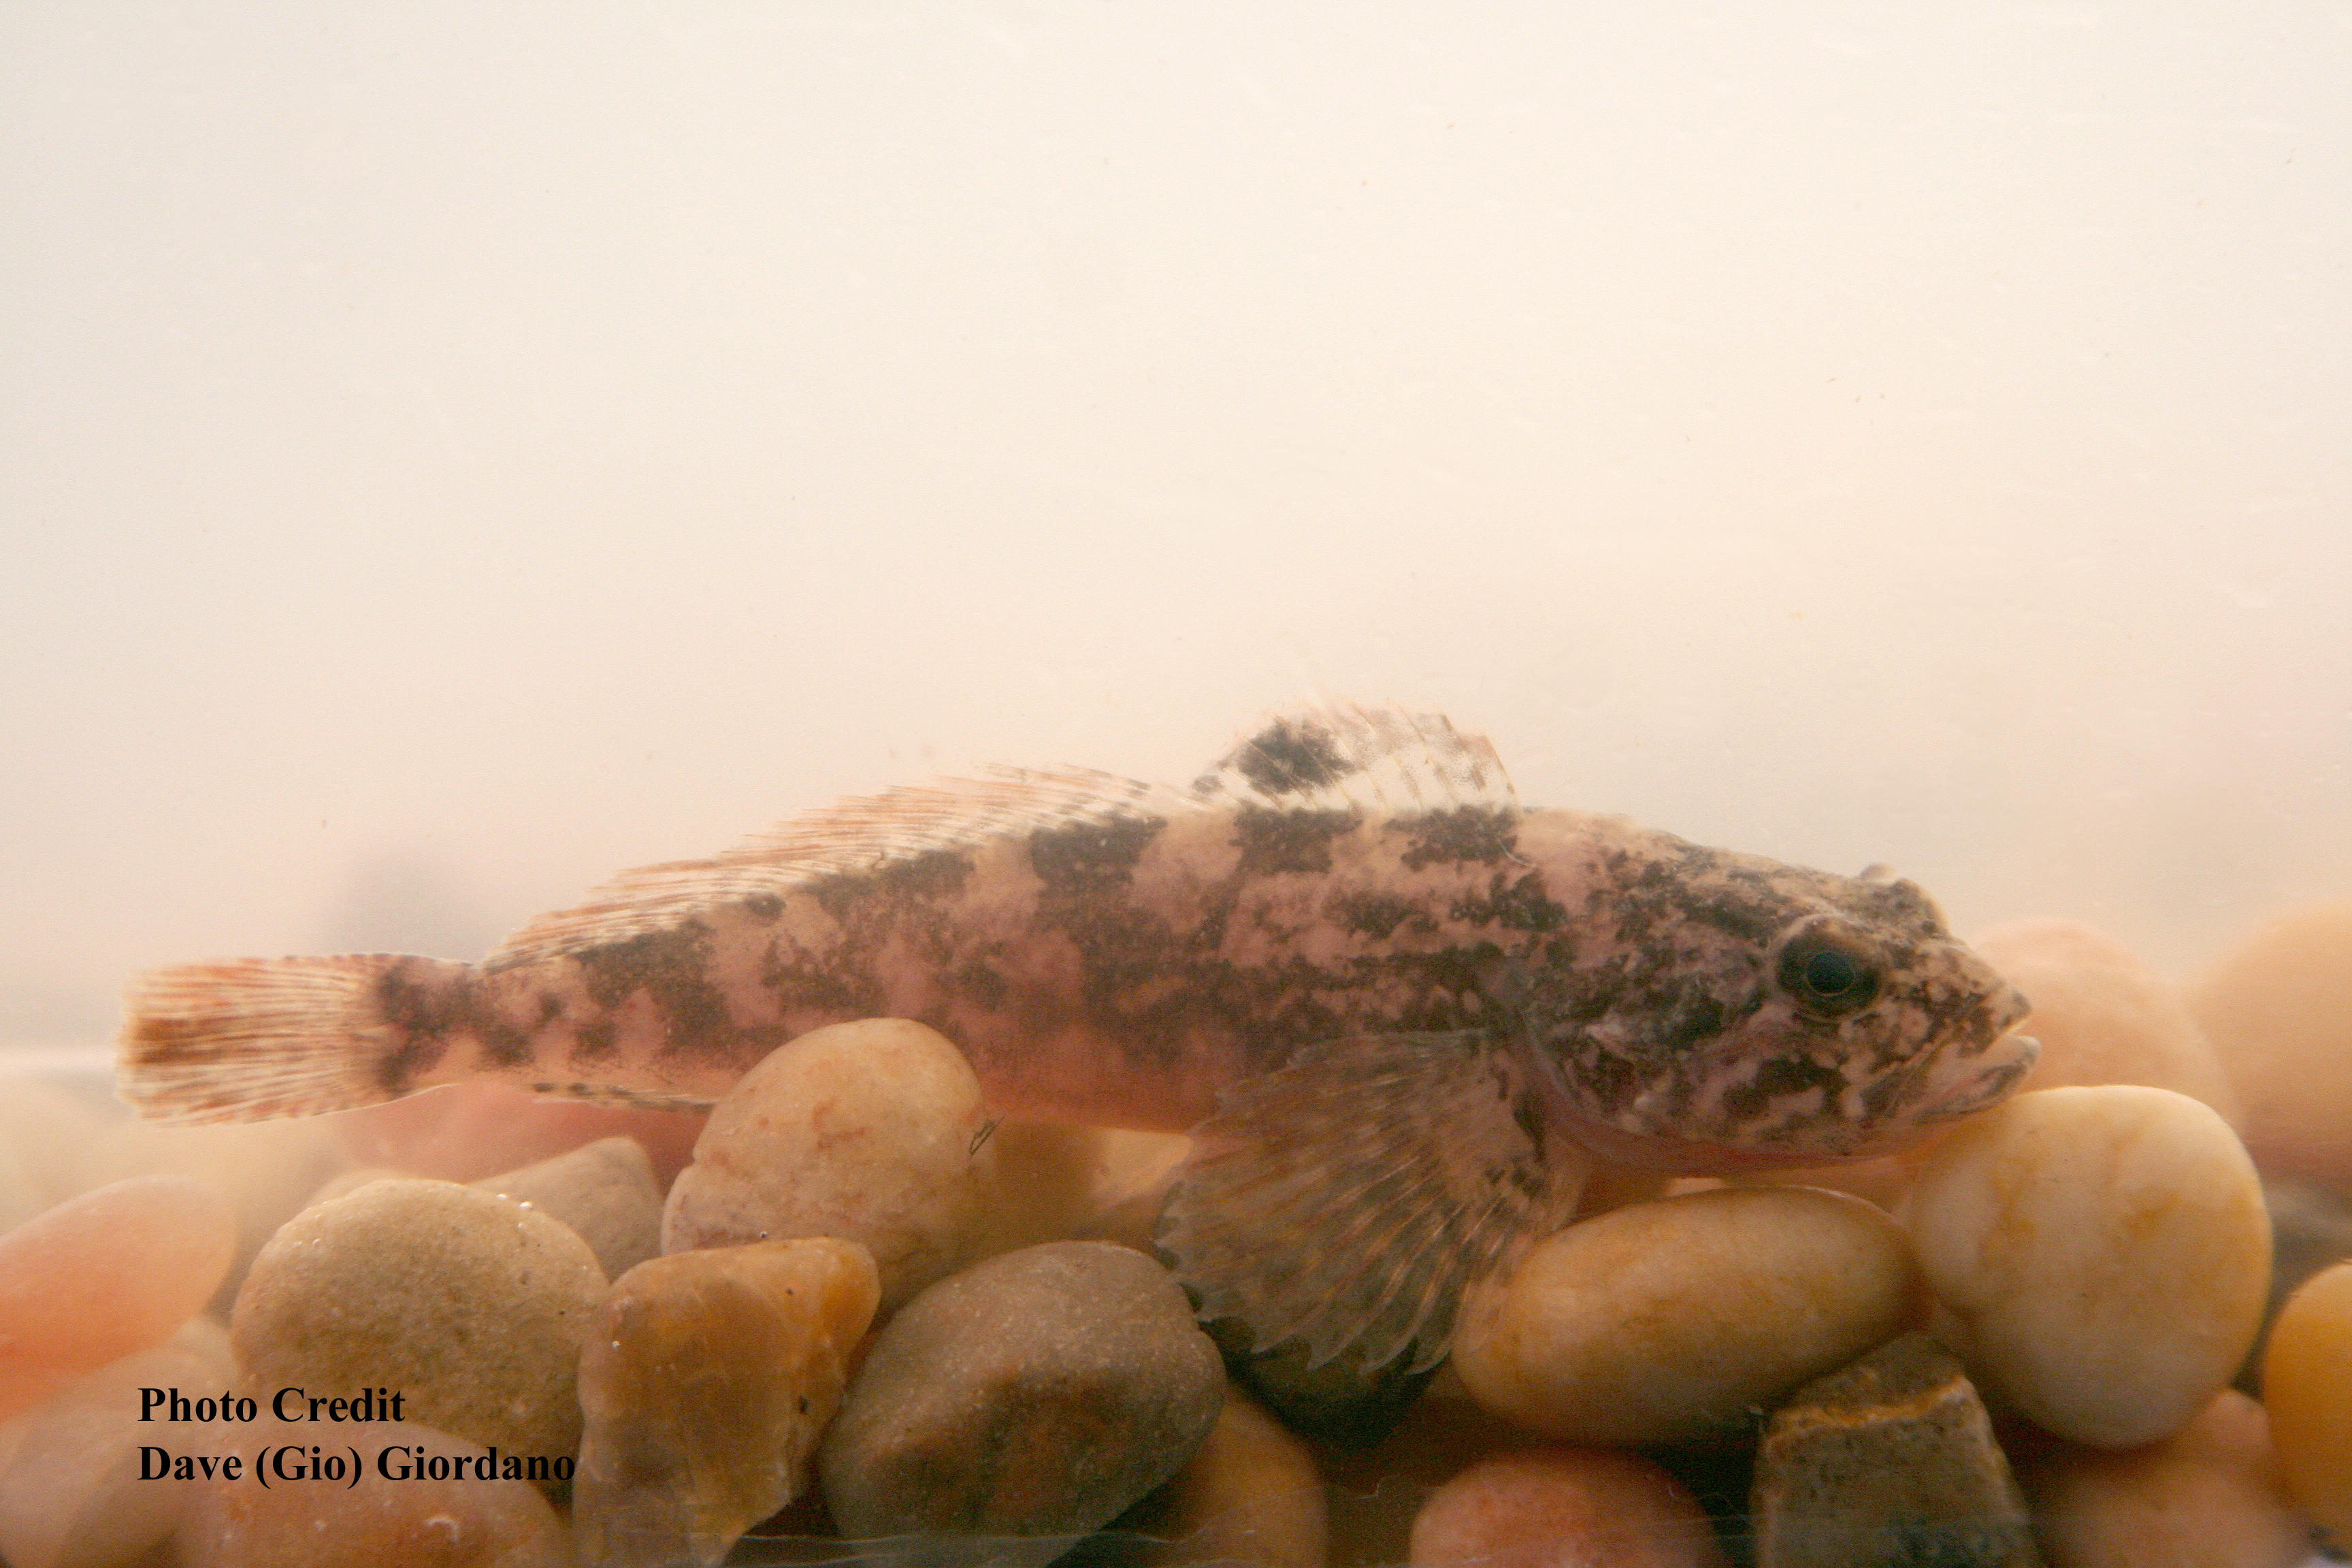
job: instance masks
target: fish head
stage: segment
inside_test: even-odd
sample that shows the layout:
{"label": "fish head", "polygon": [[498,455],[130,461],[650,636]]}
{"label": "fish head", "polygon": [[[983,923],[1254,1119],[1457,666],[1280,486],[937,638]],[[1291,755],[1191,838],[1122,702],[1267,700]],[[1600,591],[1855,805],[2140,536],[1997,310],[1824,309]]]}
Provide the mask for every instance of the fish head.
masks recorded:
{"label": "fish head", "polygon": [[2013,1031],[2031,1010],[2027,997],[1950,932],[1933,900],[1916,884],[1876,870],[1851,878],[1697,847],[1658,834],[1656,843],[1614,865],[1549,1006],[1523,1009],[1536,1072],[1568,1133],[1608,1160],[1695,1174],[1811,1164],[1893,1152],[2011,1094],[2032,1068],[2039,1046]]}

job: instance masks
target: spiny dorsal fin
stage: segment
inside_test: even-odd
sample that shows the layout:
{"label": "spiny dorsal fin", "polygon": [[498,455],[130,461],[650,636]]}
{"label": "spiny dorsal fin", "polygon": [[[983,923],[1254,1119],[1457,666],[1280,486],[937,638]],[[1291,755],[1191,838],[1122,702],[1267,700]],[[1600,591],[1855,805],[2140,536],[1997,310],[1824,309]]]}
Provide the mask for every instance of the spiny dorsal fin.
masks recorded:
{"label": "spiny dorsal fin", "polygon": [[756,897],[785,895],[834,874],[869,871],[944,849],[966,849],[995,837],[1079,824],[1201,812],[1212,804],[1178,791],[1084,768],[1045,770],[1002,769],[982,779],[945,779],[929,785],[895,788],[877,796],[848,798],[773,826],[709,858],[656,864],[623,871],[592,890],[580,906],[536,917],[507,938],[480,965],[487,972],[515,967],[664,930],[698,912]]}
{"label": "spiny dorsal fin", "polygon": [[1470,807],[1517,815],[1518,801],[1498,756],[1484,735],[1458,731],[1442,715],[1412,713],[1398,706],[1331,702],[1297,708],[1272,716],[1194,783],[1194,793],[1205,798],[1223,797],[1269,808],[1353,811],[1370,816],[1411,816]]}
{"label": "spiny dorsal fin", "polygon": [[1194,1131],[1196,1151],[1165,1209],[1159,1240],[1198,1298],[1202,1320],[1234,1319],[1247,1324],[1256,1350],[1303,1342],[1312,1368],[1353,1347],[1368,1373],[1412,1353],[1407,1373],[1433,1366],[1448,1352],[1462,1292],[1572,1215],[1588,1162],[1556,1137],[1547,1150],[1523,1117],[1532,1093],[1509,1050],[1480,1031],[1357,1037],[1307,1048],[1288,1067],[1228,1089],[1217,1115]]}

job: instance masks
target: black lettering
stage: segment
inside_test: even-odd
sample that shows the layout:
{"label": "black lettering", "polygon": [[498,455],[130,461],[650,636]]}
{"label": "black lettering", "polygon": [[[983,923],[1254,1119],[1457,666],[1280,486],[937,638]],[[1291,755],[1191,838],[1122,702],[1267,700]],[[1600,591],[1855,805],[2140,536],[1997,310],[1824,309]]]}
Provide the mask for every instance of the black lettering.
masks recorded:
{"label": "black lettering", "polygon": [[526,1479],[536,1481],[551,1479],[548,1460],[544,1456],[533,1456],[529,1458],[527,1475]]}
{"label": "black lettering", "polygon": [[163,1479],[170,1474],[171,1458],[167,1450],[159,1447],[142,1446],[141,1450],[141,1479],[145,1480]]}
{"label": "black lettering", "polygon": [[241,1458],[232,1454],[223,1458],[223,1479],[229,1480],[235,1480],[240,1479],[241,1468]]}
{"label": "black lettering", "polygon": [[554,1479],[560,1481],[569,1481],[572,1479],[576,1466],[574,1460],[571,1456],[559,1456],[554,1462]]}
{"label": "black lettering", "polygon": [[163,1390],[153,1388],[142,1388],[142,1410],[141,1420],[152,1422],[153,1418],[152,1413],[154,1408],[164,1402],[166,1396]]}
{"label": "black lettering", "polygon": [[[389,1447],[380,1450],[377,1464],[379,1474],[388,1480],[409,1479],[411,1472],[409,1452],[405,1447]],[[399,1456],[397,1471],[393,1467],[394,1455]]]}
{"label": "black lettering", "polygon": [[187,1422],[191,1417],[191,1407],[189,1402],[180,1394],[175,1386],[170,1390],[169,1405],[167,1414],[168,1419],[173,1422]]}
{"label": "black lettering", "polygon": [[194,1420],[209,1424],[218,1416],[218,1409],[215,1400],[208,1396],[196,1400],[194,1408]]}
{"label": "black lettering", "polygon": [[283,1407],[284,1401],[289,1394],[299,1400],[304,1395],[300,1387],[285,1387],[278,1390],[272,1403],[273,1411],[279,1421],[293,1421],[299,1417],[288,1415]]}

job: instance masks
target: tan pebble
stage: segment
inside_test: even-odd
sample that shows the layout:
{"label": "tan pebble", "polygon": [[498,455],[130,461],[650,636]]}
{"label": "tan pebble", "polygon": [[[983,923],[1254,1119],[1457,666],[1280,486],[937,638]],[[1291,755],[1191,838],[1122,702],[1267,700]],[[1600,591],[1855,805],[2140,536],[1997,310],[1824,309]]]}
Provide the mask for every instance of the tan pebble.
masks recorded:
{"label": "tan pebble", "polygon": [[821,1237],[709,1249],[651,1259],[623,1276],[598,1310],[582,1356],[579,1399],[586,1418],[575,1494],[574,1535],[586,1563],[719,1563],[743,1532],[808,1489],[816,1441],[839,1407],[849,1352],[871,1322],[879,1293],[871,1254],[856,1243]]}
{"label": "tan pebble", "polygon": [[2294,1568],[2310,1557],[2309,1525],[2283,1489],[2262,1405],[2232,1391],[2223,1391],[2187,1426],[2162,1442],[2117,1453],[2056,1442],[2020,1463],[2021,1479],[2032,1503],[2037,1534],[2050,1568]]}
{"label": "tan pebble", "polygon": [[2235,1373],[2260,1323],[2269,1267],[2269,1231],[2257,1176],[2235,1134],[2209,1106],[2160,1088],[2110,1086],[2049,1089],[2023,1095],[1962,1125],[1941,1142],[1905,1201],[1904,1218],[1938,1306],[1936,1331],[1963,1355],[1979,1387],[2051,1433],[2095,1447],[2125,1447],[2157,1440],[2183,1426]]}
{"label": "tan pebble", "polygon": [[1327,1512],[1320,1478],[1308,1447],[1229,1381],[1224,1403],[1207,1437],[1174,1478],[1118,1521],[1114,1529],[1154,1536],[1171,1543],[1164,1557],[1171,1563],[1242,1563],[1264,1568],[1325,1568],[1328,1548]]}
{"label": "tan pebble", "polygon": [[263,1426],[242,1429],[221,1447],[237,1453],[246,1467],[238,1480],[197,1484],[175,1539],[176,1568],[571,1568],[573,1560],[562,1521],[538,1487],[520,1479],[387,1479],[378,1470],[379,1456],[390,1454],[394,1468],[437,1458],[479,1467],[489,1459],[486,1449],[420,1423],[400,1422],[327,1428],[358,1454],[364,1466],[355,1485],[275,1479],[268,1489],[254,1483],[251,1468],[260,1449],[320,1442],[316,1426],[279,1426],[266,1419]]}
{"label": "tan pebble", "polygon": [[2264,1400],[2282,1474],[2291,1496],[2335,1536],[2337,1545],[2352,1549],[2352,1262],[2315,1274],[2289,1300],[2273,1326],[2262,1369]]}
{"label": "tan pebble", "polygon": [[199,1317],[158,1347],[127,1356],[88,1375],[40,1407],[14,1418],[0,1434],[0,1556],[14,1568],[112,1568],[154,1548],[172,1533],[193,1484],[142,1477],[142,1447],[177,1443],[182,1452],[194,1446],[196,1431],[141,1422],[144,1388],[180,1389],[188,1398],[218,1397],[236,1381],[236,1369],[225,1330]]}
{"label": "tan pebble", "polygon": [[0,1420],[29,1408],[105,1364],[163,1342],[202,1309],[229,1267],[236,1245],[236,1221],[226,1201],[203,1184],[184,1176],[143,1176],[112,1184],[54,1207],[0,1238]]}
{"label": "tan pebble", "polygon": [[1971,945],[2032,1000],[2032,1012],[2018,1029],[2040,1042],[2041,1050],[2023,1089],[2128,1084],[2168,1089],[2203,1102],[2235,1125],[2238,1103],[2227,1072],[2179,992],[2116,937],[2084,922],[2053,918],[2032,918],[2004,922],[1972,938]]}
{"label": "tan pebble", "polygon": [[1933,1563],[1944,1568],[2039,1568],[2022,1498],[1981,1401],[1956,1357],[1925,1332],[1906,1334],[1803,1387],[1770,1416],[1755,1463],[1751,1506],[1757,1568],[1847,1568],[1855,1563]]}
{"label": "tan pebble", "polygon": [[607,1136],[630,1136],[647,1151],[657,1184],[666,1188],[687,1162],[708,1117],[703,1111],[646,1110],[539,1097],[506,1083],[484,1079],[443,1088],[334,1116],[333,1125],[350,1163],[390,1167],[437,1179],[468,1183],[549,1159]]}
{"label": "tan pebble", "polygon": [[571,1227],[589,1244],[608,1278],[614,1279],[660,1252],[659,1231],[664,1194],[655,1180],[648,1155],[635,1139],[618,1136],[599,1140],[553,1158],[470,1184],[531,1205]]}
{"label": "tan pebble", "polygon": [[231,1330],[240,1360],[259,1388],[301,1385],[313,1394],[349,1394],[379,1385],[405,1394],[403,1415],[518,1454],[570,1455],[581,1432],[574,1377],[583,1337],[607,1283],[586,1243],[566,1226],[531,1209],[468,1187],[435,1180],[383,1180],[296,1215],[263,1248],[237,1298]]}
{"label": "tan pebble", "polygon": [[696,1147],[695,1159],[669,1192],[663,1222],[664,1252],[802,1237],[835,1237],[857,1241],[871,1250],[880,1273],[884,1316],[958,1266],[968,1251],[995,1164],[976,1079],[960,1052],[937,1032],[905,1019],[873,1019],[813,1030],[772,1052],[725,1094]]}
{"label": "tan pebble", "polygon": [[1627,1206],[1572,1226],[1538,1245],[1507,1280],[1474,1293],[1453,1358],[1463,1382],[1485,1408],[1543,1435],[1581,1443],[1638,1445],[1680,1442],[1738,1429],[1748,1412],[1900,1331],[1913,1309],[1917,1282],[1899,1230],[1883,1212],[1853,1197],[1806,1189],[1724,1189]]}
{"label": "tan pebble", "polygon": [[2352,1012],[2344,1002],[2352,992],[2352,901],[2303,910],[2263,926],[2189,986],[2187,1004],[2228,1069],[2239,1099],[2241,1129],[2258,1166],[2267,1173],[2312,1181],[2352,1196]]}
{"label": "tan pebble", "polygon": [[1725,1561],[1706,1515],[1683,1486],[1656,1464],[1637,1455],[1593,1448],[1558,1447],[1523,1450],[1484,1458],[1454,1477],[1427,1500],[1412,1525],[1409,1562],[1415,1568],[1718,1568]]}

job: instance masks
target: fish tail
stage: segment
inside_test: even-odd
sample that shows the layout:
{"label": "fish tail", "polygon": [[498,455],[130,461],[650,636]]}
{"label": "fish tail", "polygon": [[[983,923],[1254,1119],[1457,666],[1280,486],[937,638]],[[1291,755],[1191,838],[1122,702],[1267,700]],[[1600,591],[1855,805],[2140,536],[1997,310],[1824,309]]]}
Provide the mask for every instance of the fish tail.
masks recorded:
{"label": "fish tail", "polygon": [[119,1093],[146,1119],[177,1122],[244,1121],[333,1111],[390,1100],[425,1085],[415,1080],[421,1039],[387,1015],[387,1003],[446,972],[461,976],[468,966],[392,954],[240,960],[168,966],[138,975],[125,989],[123,1025],[117,1038]]}

